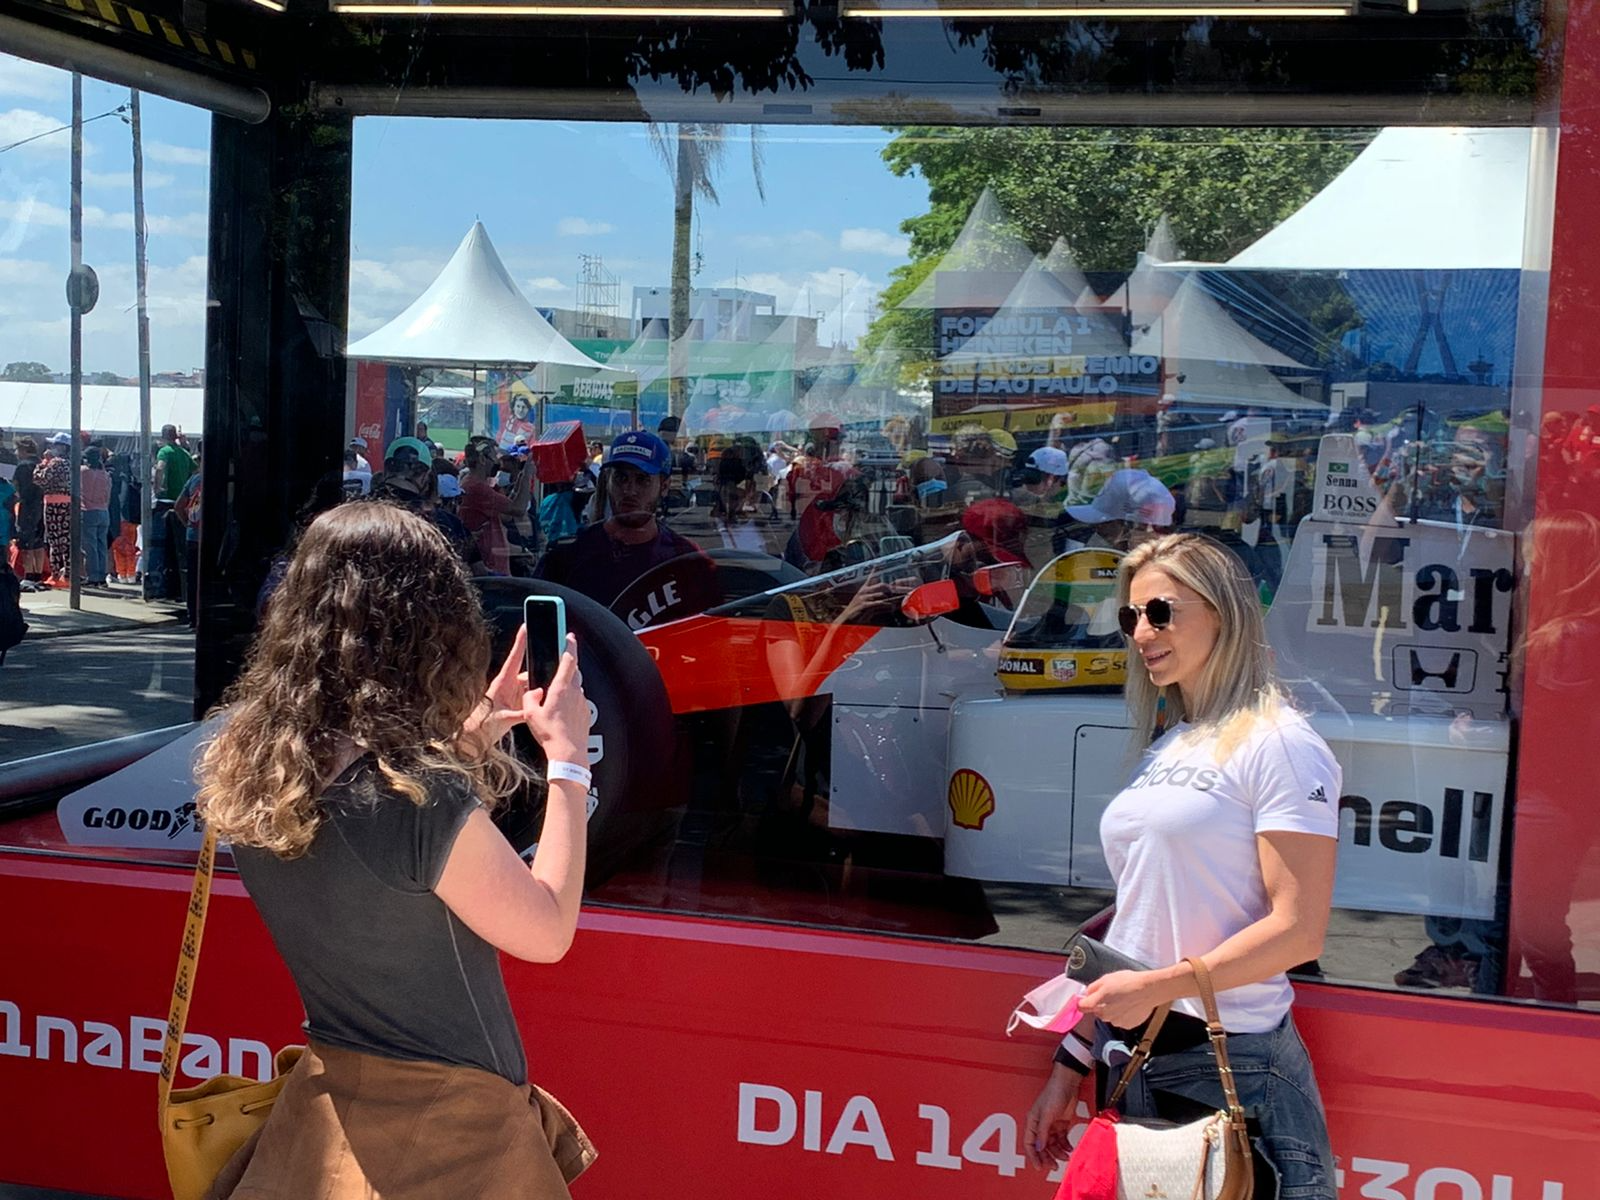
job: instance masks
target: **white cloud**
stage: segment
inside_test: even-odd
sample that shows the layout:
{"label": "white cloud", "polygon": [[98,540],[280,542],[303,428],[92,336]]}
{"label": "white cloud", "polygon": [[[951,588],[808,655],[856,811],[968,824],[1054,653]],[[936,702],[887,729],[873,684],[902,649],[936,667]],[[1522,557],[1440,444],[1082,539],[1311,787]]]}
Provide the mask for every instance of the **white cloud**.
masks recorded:
{"label": "white cloud", "polygon": [[180,146],[158,142],[146,142],[144,148],[145,155],[149,160],[170,165],[205,167],[209,165],[210,159],[209,149]]}
{"label": "white cloud", "polygon": [[[64,264],[14,259],[0,260],[0,361],[37,360],[65,370],[68,355],[67,320],[62,289]],[[151,322],[153,362],[156,370],[189,368],[203,361],[207,284],[205,256],[195,254],[175,263],[152,263],[147,294]],[[110,370],[130,377],[136,372],[135,275],[132,263],[119,261],[96,264],[101,287],[99,304],[84,320],[84,370]]]}
{"label": "white cloud", "polygon": [[[0,200],[0,222],[16,223],[28,230],[69,228],[69,211],[65,208],[31,198],[19,200]],[[208,219],[205,211],[176,215],[152,214],[146,213],[147,231],[154,236],[171,236],[204,240],[208,231]],[[95,205],[84,205],[82,211],[84,228],[112,229],[131,232],[133,228],[132,211],[110,211]]]}
{"label": "white cloud", "polygon": [[[132,170],[98,172],[85,169],[82,180],[85,188],[102,188],[122,191],[131,195],[132,187]],[[146,191],[169,187],[174,182],[175,176],[160,172],[145,171],[143,178]]]}
{"label": "white cloud", "polygon": [[575,237],[598,236],[611,233],[614,227],[607,222],[593,222],[581,217],[564,217],[557,222],[557,235],[564,237]]}
{"label": "white cloud", "polygon": [[800,229],[778,233],[742,233],[734,235],[733,242],[743,249],[766,251],[781,250],[805,250],[814,251],[829,245],[830,239],[824,234],[814,229]]}
{"label": "white cloud", "polygon": [[909,237],[882,230],[866,228],[851,228],[840,231],[839,248],[844,252],[876,254],[899,258],[905,257],[909,249]]}
{"label": "white cloud", "polygon": [[0,54],[0,95],[16,96],[38,100],[63,100],[67,98],[69,77],[65,72],[45,65]]}
{"label": "white cloud", "polygon": [[[738,288],[775,295],[777,313],[819,317],[818,340],[826,346],[842,335],[846,342],[855,342],[866,330],[871,306],[882,284],[854,269],[836,266],[817,271],[757,272],[723,279],[710,286]],[[843,321],[840,317],[841,283],[843,303]]]}
{"label": "white cloud", "polygon": [[[17,146],[17,152],[23,153],[65,155],[70,152],[70,134],[61,128],[66,123],[58,118],[32,109],[14,108],[0,113],[0,147],[9,147],[26,141],[25,145]],[[54,130],[54,136],[38,136],[51,134]],[[38,140],[25,141],[31,137]]]}

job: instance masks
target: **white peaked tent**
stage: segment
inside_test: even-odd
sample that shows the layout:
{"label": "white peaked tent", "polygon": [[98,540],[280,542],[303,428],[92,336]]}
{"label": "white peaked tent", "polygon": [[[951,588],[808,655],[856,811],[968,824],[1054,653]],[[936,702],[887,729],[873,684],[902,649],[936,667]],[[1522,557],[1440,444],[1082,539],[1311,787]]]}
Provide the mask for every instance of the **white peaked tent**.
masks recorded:
{"label": "white peaked tent", "polygon": [[514,282],[494,248],[481,222],[475,222],[439,275],[411,305],[383,327],[347,346],[348,358],[433,366],[480,367],[555,364],[601,370],[604,366],[578,350],[538,313]]}
{"label": "white peaked tent", "polygon": [[1178,282],[1172,297],[1146,327],[1135,331],[1131,351],[1136,354],[1150,354],[1177,360],[1199,360],[1296,369],[1304,365],[1252,335],[1235,321],[1193,276],[1175,276]]}
{"label": "white peaked tent", "polygon": [[1227,262],[1234,269],[1327,271],[1331,270],[1521,268],[1531,140],[1529,129],[1469,128],[1386,128],[1331,182],[1295,213]]}
{"label": "white peaked tent", "polygon": [[964,308],[998,308],[1035,257],[1002,210],[990,189],[986,187],[970,212],[957,239],[933,269],[897,307],[905,309]]}

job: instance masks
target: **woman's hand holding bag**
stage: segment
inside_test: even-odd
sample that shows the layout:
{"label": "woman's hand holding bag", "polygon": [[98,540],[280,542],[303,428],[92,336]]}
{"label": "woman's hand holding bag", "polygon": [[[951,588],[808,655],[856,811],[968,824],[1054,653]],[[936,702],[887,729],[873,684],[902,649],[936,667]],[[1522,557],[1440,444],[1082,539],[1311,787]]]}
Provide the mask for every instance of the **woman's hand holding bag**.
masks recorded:
{"label": "woman's hand holding bag", "polygon": [[1107,1103],[1107,1110],[1096,1116],[1069,1162],[1056,1200],[1131,1200],[1164,1195],[1175,1200],[1253,1200],[1254,1171],[1244,1112],[1237,1094],[1209,971],[1200,958],[1187,958],[1198,983],[1227,1110],[1186,1124],[1144,1118],[1122,1118],[1113,1110],[1137,1072],[1142,1068],[1171,1007],[1159,1006]]}

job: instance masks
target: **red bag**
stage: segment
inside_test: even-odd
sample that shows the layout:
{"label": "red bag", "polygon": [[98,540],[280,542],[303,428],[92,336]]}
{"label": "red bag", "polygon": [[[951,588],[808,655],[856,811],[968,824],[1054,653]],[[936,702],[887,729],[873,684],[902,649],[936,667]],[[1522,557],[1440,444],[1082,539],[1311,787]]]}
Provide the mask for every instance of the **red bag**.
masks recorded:
{"label": "red bag", "polygon": [[1113,1126],[1119,1117],[1115,1111],[1109,1109],[1102,1112],[1091,1121],[1077,1147],[1073,1150],[1055,1200],[1117,1200],[1119,1173],[1117,1143]]}

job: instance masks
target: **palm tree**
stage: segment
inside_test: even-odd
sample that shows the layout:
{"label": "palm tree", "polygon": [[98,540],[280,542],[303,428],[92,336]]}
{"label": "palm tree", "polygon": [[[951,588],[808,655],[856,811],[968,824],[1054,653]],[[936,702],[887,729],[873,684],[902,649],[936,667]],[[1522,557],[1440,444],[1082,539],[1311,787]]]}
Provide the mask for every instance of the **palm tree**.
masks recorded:
{"label": "palm tree", "polygon": [[[714,204],[719,203],[715,182],[726,150],[727,126],[708,123],[652,124],[648,127],[651,143],[673,180],[675,194],[668,341],[669,413],[680,418],[687,408],[687,346],[684,338],[690,319],[690,247],[696,194]],[[758,195],[764,200],[763,150],[760,127],[750,126],[751,165]]]}

